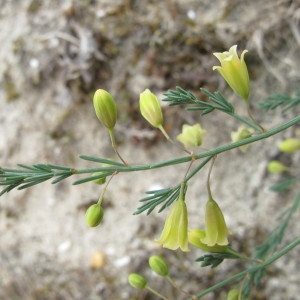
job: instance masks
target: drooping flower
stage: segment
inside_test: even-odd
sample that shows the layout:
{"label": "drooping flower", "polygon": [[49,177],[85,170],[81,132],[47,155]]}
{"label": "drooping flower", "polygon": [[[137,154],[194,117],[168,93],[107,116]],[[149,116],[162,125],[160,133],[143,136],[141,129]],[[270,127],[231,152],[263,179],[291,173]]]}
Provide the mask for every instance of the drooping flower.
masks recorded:
{"label": "drooping flower", "polygon": [[233,45],[229,50],[222,53],[213,53],[217,57],[221,64],[221,66],[214,66],[212,70],[218,70],[219,72],[234,92],[242,98],[247,102],[249,97],[250,89],[250,84],[248,70],[246,64],[244,60],[244,55],[249,51],[245,50],[243,51],[240,58],[238,57],[237,52],[237,45]]}
{"label": "drooping flower", "polygon": [[170,213],[167,218],[160,238],[156,241],[164,247],[173,250],[175,250],[179,248],[183,251],[190,251],[188,247],[188,217],[186,204],[183,198],[184,197],[180,197],[173,206]]}
{"label": "drooping flower", "polygon": [[215,200],[211,196],[206,204],[205,219],[205,236],[200,241],[210,247],[217,245],[221,246],[225,246],[229,244],[227,237],[229,233],[223,214],[220,208]]}
{"label": "drooping flower", "polygon": [[206,132],[206,130],[202,129],[200,124],[198,123],[192,126],[185,124],[183,125],[182,129],[182,133],[177,136],[177,140],[181,142],[185,147],[200,146],[202,143],[202,137]]}
{"label": "drooping flower", "polygon": [[[240,126],[237,131],[232,132],[231,135],[232,142],[237,142],[245,139],[251,137],[254,131],[251,129],[247,128],[243,126]],[[247,152],[246,151],[249,145],[244,145],[238,148],[243,152]]]}
{"label": "drooping flower", "polygon": [[189,243],[195,247],[200,249],[206,252],[211,252],[216,253],[223,252],[227,252],[228,248],[227,246],[213,245],[215,246],[209,246],[201,241],[205,236],[206,235],[204,230],[196,229],[190,229],[188,232],[188,239]]}
{"label": "drooping flower", "polygon": [[113,129],[115,125],[117,118],[117,109],[115,101],[113,97],[106,91],[102,89],[98,89],[95,93],[93,99],[93,103],[96,114],[98,118],[103,125],[109,129]]}
{"label": "drooping flower", "polygon": [[159,101],[155,94],[154,94],[148,89],[145,90],[145,91],[140,94],[140,102],[139,100],[140,107],[140,111],[143,117],[154,127],[158,128],[162,126],[163,120],[163,116],[161,106]]}

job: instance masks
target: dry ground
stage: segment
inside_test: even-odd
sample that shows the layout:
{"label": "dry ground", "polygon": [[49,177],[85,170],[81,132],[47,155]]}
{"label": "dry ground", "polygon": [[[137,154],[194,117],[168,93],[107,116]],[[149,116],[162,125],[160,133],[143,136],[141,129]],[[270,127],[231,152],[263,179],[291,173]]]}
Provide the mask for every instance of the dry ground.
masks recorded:
{"label": "dry ground", "polygon": [[[129,162],[140,163],[159,161],[182,155],[140,119],[137,108],[139,94],[147,87],[159,95],[179,85],[201,96],[199,87],[222,90],[242,114],[244,107],[231,93],[217,74],[210,69],[217,62],[211,53],[225,50],[237,43],[240,50],[248,48],[247,60],[252,81],[251,99],[255,116],[268,128],[286,120],[294,113],[282,114],[278,111],[267,113],[257,109],[257,104],[272,92],[292,92],[299,86],[300,74],[300,1],[274,0],[243,1],[239,0],[203,0],[133,1],[127,0],[71,1],[30,0],[16,1],[2,0],[0,11],[0,106],[0,166],[14,167],[16,163],[32,164],[37,162],[52,163],[83,168],[93,165],[78,159],[79,154],[107,157],[113,156],[107,133],[96,119],[91,103],[91,95],[96,88],[106,88],[116,99],[119,109],[119,121],[116,129],[120,151]],[[202,269],[193,260],[201,254],[197,251],[186,254],[161,250],[152,240],[160,235],[165,214],[132,215],[145,191],[152,187],[166,187],[178,182],[187,167],[181,166],[162,170],[118,176],[109,188],[105,202],[105,218],[100,227],[89,229],[84,222],[84,213],[88,204],[98,199],[101,188],[90,183],[72,187],[72,179],[53,186],[49,182],[24,191],[13,191],[0,199],[0,299],[52,299],[156,299],[146,293],[137,294],[127,283],[127,275],[131,272],[139,272],[151,277],[153,284],[171,299],[184,299],[148,271],[147,262],[149,255],[163,253],[171,264],[171,272],[184,288],[196,293],[238,271],[241,266],[227,261],[218,270]],[[212,187],[215,198],[220,201],[230,227],[234,233],[233,243],[248,253],[262,241],[268,231],[276,225],[276,217],[292,197],[293,193],[278,196],[267,188],[277,180],[266,173],[266,163],[279,154],[276,145],[284,136],[280,135],[251,146],[246,155],[236,150],[222,155],[218,159],[212,175]],[[254,295],[252,299],[297,299],[300,292],[298,268],[299,249],[295,250],[271,267],[268,278]],[[229,142],[230,132],[240,125],[219,112],[200,118],[203,127],[210,133],[205,137],[203,146],[207,149]],[[192,228],[203,226],[203,207],[206,200],[205,184],[206,170],[190,183],[189,195]],[[171,135],[175,136],[183,123],[199,120],[199,116],[175,109],[165,108],[166,123]],[[296,236],[300,229],[295,221],[288,232],[287,241]],[[204,299],[225,299],[224,290]],[[283,135],[290,136],[296,133],[293,128]],[[294,156],[289,163],[298,162],[300,157]]]}

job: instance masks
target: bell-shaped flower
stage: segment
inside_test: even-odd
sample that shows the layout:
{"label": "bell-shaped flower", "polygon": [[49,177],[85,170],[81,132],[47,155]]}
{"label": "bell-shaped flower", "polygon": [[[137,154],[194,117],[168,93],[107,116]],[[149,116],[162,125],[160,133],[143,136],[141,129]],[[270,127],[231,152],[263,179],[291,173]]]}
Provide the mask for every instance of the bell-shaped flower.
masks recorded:
{"label": "bell-shaped flower", "polygon": [[201,241],[204,237],[205,239],[206,234],[204,230],[196,229],[190,229],[188,232],[188,239],[189,243],[195,247],[200,249],[206,252],[219,253],[226,252],[228,251],[228,247],[226,246],[215,245],[213,246],[209,246]]}
{"label": "bell-shaped flower", "polygon": [[184,197],[180,197],[175,203],[172,208],[170,213],[167,218],[160,238],[156,241],[164,247],[173,250],[175,250],[179,248],[183,251],[190,251],[188,247],[188,217],[186,204],[183,198]]}
{"label": "bell-shaped flower", "polygon": [[[243,126],[240,126],[237,131],[231,133],[231,136],[232,142],[237,142],[245,139],[251,137],[254,131],[251,129],[247,128]],[[243,152],[247,152],[246,151],[249,145],[244,145],[238,148]]]}
{"label": "bell-shaped flower", "polygon": [[206,204],[205,219],[205,236],[200,241],[210,247],[217,245],[221,246],[225,246],[229,244],[227,237],[229,233],[223,214],[220,208],[215,200],[211,196]]}
{"label": "bell-shaped flower", "polygon": [[244,60],[244,55],[249,51],[245,50],[243,51],[240,58],[238,57],[237,52],[237,45],[233,45],[229,50],[222,53],[213,53],[217,57],[221,64],[221,66],[214,66],[212,70],[218,70],[219,72],[226,81],[233,91],[247,102],[249,97],[250,89],[250,84],[248,70],[246,64]]}
{"label": "bell-shaped flower", "polygon": [[140,111],[143,117],[154,127],[159,128],[162,126],[163,122],[163,116],[161,106],[159,101],[155,94],[154,94],[148,89],[145,90],[145,91],[140,94],[140,99],[139,103],[140,105]]}
{"label": "bell-shaped flower", "polygon": [[95,93],[93,99],[93,103],[96,114],[98,118],[103,125],[109,129],[113,129],[115,125],[117,118],[117,109],[115,101],[113,97],[106,91],[102,89],[98,89]]}
{"label": "bell-shaped flower", "polygon": [[192,126],[185,124],[183,125],[182,129],[182,133],[177,136],[177,140],[181,142],[185,147],[200,146],[202,143],[202,137],[206,132],[206,130],[202,129],[200,124],[198,123]]}

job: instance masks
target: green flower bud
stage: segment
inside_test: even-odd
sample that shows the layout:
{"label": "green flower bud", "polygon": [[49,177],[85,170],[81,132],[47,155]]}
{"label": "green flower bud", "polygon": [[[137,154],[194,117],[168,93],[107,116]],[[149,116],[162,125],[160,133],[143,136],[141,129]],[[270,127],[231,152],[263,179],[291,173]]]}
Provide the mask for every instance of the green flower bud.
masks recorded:
{"label": "green flower bud", "polygon": [[163,121],[163,117],[161,108],[160,103],[157,97],[148,89],[147,89],[142,93],[140,95],[140,111],[143,117],[154,127],[158,128],[162,126]]}
{"label": "green flower bud", "polygon": [[202,143],[202,137],[206,132],[207,131],[202,129],[200,124],[196,124],[192,126],[185,124],[184,124],[182,128],[182,133],[177,136],[177,140],[181,142],[185,147],[198,146],[200,146]]}
{"label": "green flower bud", "polygon": [[[101,185],[105,183],[106,181],[106,177],[102,177],[102,178],[95,179],[92,181],[96,184]],[[93,173],[92,176],[102,175],[102,172],[96,172],[98,173]]]}
{"label": "green flower bud", "polygon": [[142,276],[138,274],[134,273],[133,273],[128,276],[128,281],[131,286],[136,289],[144,289],[146,287],[147,283],[146,279]]}
{"label": "green flower bud", "polygon": [[288,167],[281,163],[281,162],[274,160],[269,162],[267,167],[269,172],[272,173],[280,173],[284,172],[288,170]]}
{"label": "green flower bud", "polygon": [[92,205],[87,209],[85,216],[86,224],[90,227],[95,227],[99,225],[103,218],[104,212],[104,211],[101,205],[97,203]]}
{"label": "green flower bud", "polygon": [[237,45],[233,45],[229,50],[222,53],[213,53],[217,57],[221,64],[221,66],[214,66],[212,70],[218,70],[219,72],[234,92],[242,98],[247,102],[249,97],[250,88],[250,84],[248,72],[246,64],[244,60],[244,55],[249,51],[245,50],[241,53],[241,58],[238,57],[237,52]]}
{"label": "green flower bud", "polygon": [[238,289],[232,289],[228,292],[226,300],[238,300],[239,298],[239,293]]}
{"label": "green flower bud", "polygon": [[280,143],[279,146],[280,151],[289,153],[293,153],[299,150],[300,150],[300,140],[295,138],[289,138]]}
{"label": "green flower bud", "polygon": [[169,271],[169,269],[165,261],[162,257],[158,256],[151,256],[149,259],[149,265],[152,270],[159,275],[165,277],[168,275]]}
{"label": "green flower bud", "polygon": [[102,89],[98,89],[95,93],[93,99],[93,103],[96,114],[98,118],[103,125],[109,129],[113,129],[115,125],[117,118],[117,111],[116,104],[113,97],[106,91]]}

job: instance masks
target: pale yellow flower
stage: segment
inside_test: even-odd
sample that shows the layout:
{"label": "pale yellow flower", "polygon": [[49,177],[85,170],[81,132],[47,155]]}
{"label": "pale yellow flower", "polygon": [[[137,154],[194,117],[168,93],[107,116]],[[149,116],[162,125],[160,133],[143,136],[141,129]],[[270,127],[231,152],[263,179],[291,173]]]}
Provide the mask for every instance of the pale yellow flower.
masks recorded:
{"label": "pale yellow flower", "polygon": [[223,214],[220,208],[216,202],[210,197],[206,204],[205,219],[205,236],[200,241],[208,246],[213,246],[217,245],[221,246],[225,246],[229,244],[227,237],[229,233]]}
{"label": "pale yellow flower", "polygon": [[250,89],[250,84],[248,70],[246,64],[244,60],[244,55],[249,51],[245,50],[243,51],[240,58],[238,57],[237,52],[237,45],[233,45],[229,50],[222,53],[213,53],[217,57],[221,64],[221,66],[214,66],[212,70],[218,70],[219,72],[226,81],[233,91],[247,102],[249,97]]}
{"label": "pale yellow flower", "polygon": [[200,124],[198,123],[192,126],[185,124],[183,125],[182,129],[182,133],[177,136],[177,140],[181,142],[185,147],[200,146],[202,143],[202,137],[206,132],[207,131],[202,129]]}
{"label": "pale yellow flower", "polygon": [[160,238],[156,241],[164,247],[173,250],[175,250],[179,248],[183,251],[190,251],[188,247],[188,217],[186,203],[182,197],[180,197],[173,206],[170,213],[167,218]]}

